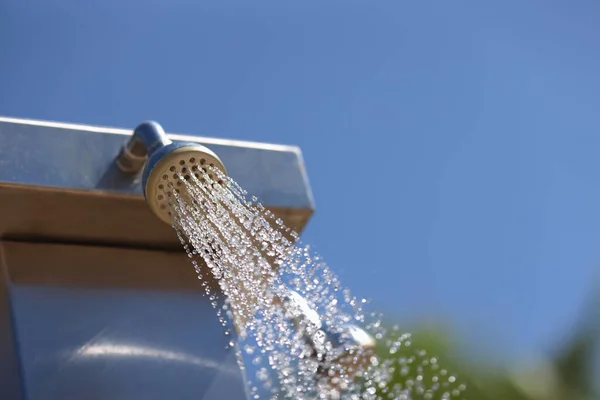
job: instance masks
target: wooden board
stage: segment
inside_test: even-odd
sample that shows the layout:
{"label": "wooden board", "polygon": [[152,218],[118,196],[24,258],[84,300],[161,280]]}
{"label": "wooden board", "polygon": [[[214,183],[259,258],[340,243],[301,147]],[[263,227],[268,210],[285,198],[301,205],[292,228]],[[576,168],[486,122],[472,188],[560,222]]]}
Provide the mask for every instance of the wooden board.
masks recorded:
{"label": "wooden board", "polygon": [[[10,242],[0,242],[0,260],[11,282],[18,285],[44,285],[69,287],[139,289],[182,291],[199,291],[203,289],[190,260],[183,251],[142,250],[110,247],[61,244]],[[216,283],[211,279],[210,284],[212,288],[216,288]],[[205,271],[205,276],[210,277],[209,271]]]}
{"label": "wooden board", "polygon": [[[181,245],[172,228],[161,221],[151,212],[142,196],[109,194],[99,191],[70,190],[1,183],[0,188],[0,239],[35,242],[69,243],[170,250],[181,250]],[[283,220],[286,225],[300,231],[308,221],[312,213],[310,209],[290,209],[270,207],[271,211]]]}

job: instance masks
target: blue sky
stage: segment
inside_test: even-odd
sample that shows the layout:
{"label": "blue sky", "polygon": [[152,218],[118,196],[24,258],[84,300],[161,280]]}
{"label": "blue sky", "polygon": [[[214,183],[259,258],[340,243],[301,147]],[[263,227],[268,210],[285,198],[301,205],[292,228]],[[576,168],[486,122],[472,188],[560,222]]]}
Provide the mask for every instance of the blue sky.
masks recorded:
{"label": "blue sky", "polygon": [[530,1],[509,0],[485,6],[479,1],[329,1],[153,0],[149,1],[3,0],[0,4],[0,115],[133,128],[138,122],[150,118],[160,121],[167,130],[209,136],[301,145],[318,209],[303,237],[318,250],[356,295],[372,298],[375,306],[400,320],[435,318],[449,319],[461,333],[485,348],[508,357],[521,357],[548,348],[569,331],[597,276],[600,253],[600,26],[600,3],[592,0]]}

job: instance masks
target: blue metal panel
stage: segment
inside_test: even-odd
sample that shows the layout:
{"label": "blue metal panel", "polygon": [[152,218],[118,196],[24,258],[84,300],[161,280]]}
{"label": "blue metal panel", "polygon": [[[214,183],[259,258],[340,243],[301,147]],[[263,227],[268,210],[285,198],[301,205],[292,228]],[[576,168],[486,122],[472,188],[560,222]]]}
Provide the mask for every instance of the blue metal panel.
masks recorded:
{"label": "blue metal panel", "polygon": [[7,271],[4,264],[0,262],[0,399],[13,400],[23,400],[24,398],[22,387],[22,381],[20,371],[20,363],[17,345],[15,338],[13,312],[11,304],[10,291]]}
{"label": "blue metal panel", "polygon": [[[68,189],[99,190],[121,194],[142,195],[141,180],[121,173],[113,163],[128,136],[108,128],[95,128],[88,130],[67,125],[60,127],[35,123],[11,122],[7,119],[0,118],[0,182],[56,187]],[[313,202],[299,149],[291,146],[262,145],[223,140],[218,141],[189,136],[184,140],[182,136],[172,135],[174,143],[192,140],[204,145],[216,152],[225,165],[230,176],[248,191],[260,197],[267,206],[295,209],[313,210]]]}
{"label": "blue metal panel", "polygon": [[215,312],[205,298],[198,294],[144,291],[102,290],[33,286],[17,286],[12,290],[26,391],[28,400],[104,400],[201,399],[205,400],[246,399],[241,374],[232,351],[225,349],[228,339],[216,319]]}

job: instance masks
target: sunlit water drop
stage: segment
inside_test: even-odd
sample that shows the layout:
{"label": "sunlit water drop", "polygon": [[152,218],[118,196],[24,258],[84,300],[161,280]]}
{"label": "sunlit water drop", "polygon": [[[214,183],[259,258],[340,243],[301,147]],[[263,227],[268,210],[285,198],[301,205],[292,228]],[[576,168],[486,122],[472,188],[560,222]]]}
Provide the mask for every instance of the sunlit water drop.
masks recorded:
{"label": "sunlit water drop", "polygon": [[[230,346],[237,349],[238,364],[244,369],[244,358],[254,366],[257,375],[247,377],[251,398],[296,399],[346,399],[399,400],[459,398],[467,387],[456,377],[442,370],[432,378],[423,379],[438,368],[438,359],[417,348],[413,349],[411,336],[394,329],[387,331],[382,324],[381,315],[373,313],[365,315],[366,299],[357,299],[310,247],[302,244],[297,234],[276,217],[253,197],[249,200],[245,190],[218,170],[206,165],[196,165],[191,168],[199,173],[187,175],[177,174],[177,184],[164,189],[174,220],[174,228],[222,325]],[[207,272],[219,283],[220,292],[210,288]],[[378,340],[378,351],[368,343],[374,343],[372,337]],[[209,271],[203,270],[200,264],[205,264]],[[444,391],[438,389],[443,381]],[[218,301],[219,292],[224,298]]]}

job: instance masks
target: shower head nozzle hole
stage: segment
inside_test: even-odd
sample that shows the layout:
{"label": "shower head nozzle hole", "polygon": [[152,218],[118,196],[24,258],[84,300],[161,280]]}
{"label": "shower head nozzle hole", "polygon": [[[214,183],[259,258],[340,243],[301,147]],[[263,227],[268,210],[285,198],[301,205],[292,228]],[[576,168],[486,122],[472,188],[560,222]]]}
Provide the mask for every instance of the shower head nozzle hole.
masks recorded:
{"label": "shower head nozzle hole", "polygon": [[177,179],[175,180],[179,179],[179,176],[177,174],[173,174],[173,179]]}
{"label": "shower head nozzle hole", "polygon": [[162,178],[163,180],[167,180],[168,178],[168,174],[167,176],[166,174],[162,176]]}
{"label": "shower head nozzle hole", "polygon": [[186,173],[187,172],[187,168],[185,167],[182,168],[182,173]]}
{"label": "shower head nozzle hole", "polygon": [[164,189],[164,185],[163,184],[159,184],[158,187],[161,191],[162,190]]}
{"label": "shower head nozzle hole", "polygon": [[194,163],[196,162],[196,159],[193,157],[189,159],[189,162],[193,164]]}
{"label": "shower head nozzle hole", "polygon": [[185,175],[184,179],[187,180],[191,179],[190,178],[190,175]]}
{"label": "shower head nozzle hole", "polygon": [[203,165],[207,162],[206,161],[203,157],[200,161],[200,164]]}
{"label": "shower head nozzle hole", "polygon": [[[182,184],[182,182],[181,181],[177,181],[177,186],[181,186]],[[179,192],[178,189],[177,192]]]}
{"label": "shower head nozzle hole", "polygon": [[170,169],[170,171],[174,172],[176,169],[176,167],[175,166],[171,166]]}
{"label": "shower head nozzle hole", "polygon": [[181,160],[180,159],[179,164],[183,166],[184,164],[185,166],[185,160]]}
{"label": "shower head nozzle hole", "polygon": [[159,201],[162,200],[163,200],[164,196],[162,195],[158,195],[157,198]]}
{"label": "shower head nozzle hole", "polygon": [[161,204],[160,207],[160,209],[164,209],[162,210],[166,209],[166,205],[165,204]]}

